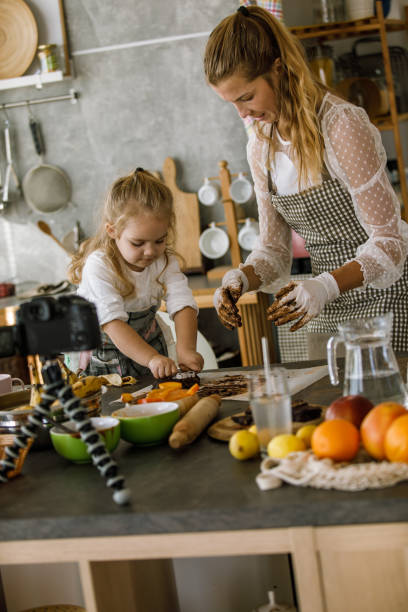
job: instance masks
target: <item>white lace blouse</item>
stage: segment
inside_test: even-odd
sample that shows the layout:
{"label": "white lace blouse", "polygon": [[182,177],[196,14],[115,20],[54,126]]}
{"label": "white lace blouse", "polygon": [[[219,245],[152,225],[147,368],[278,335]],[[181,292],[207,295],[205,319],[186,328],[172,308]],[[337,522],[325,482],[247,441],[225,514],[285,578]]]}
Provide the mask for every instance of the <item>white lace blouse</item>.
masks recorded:
{"label": "white lace blouse", "polygon": [[[353,105],[327,92],[319,113],[325,148],[324,160],[331,177],[340,181],[350,193],[357,219],[367,234],[367,241],[360,245],[353,260],[359,262],[364,276],[364,287],[387,288],[401,277],[408,252],[408,226],[401,218],[400,203],[389,181],[385,170],[386,156],[379,132],[369,119],[364,109]],[[290,228],[271,203],[268,188],[267,160],[269,147],[267,141],[256,137],[253,129],[248,137],[247,154],[253,178],[258,207],[260,234],[257,244],[246,260],[244,265],[252,265],[262,282],[261,289],[268,292],[274,292],[288,281],[292,259]],[[279,145],[271,166],[271,177],[278,195],[286,195],[299,192],[297,170],[291,158],[291,145],[278,137]],[[265,124],[266,133],[270,132],[270,124]],[[301,185],[301,191],[313,184]]]}

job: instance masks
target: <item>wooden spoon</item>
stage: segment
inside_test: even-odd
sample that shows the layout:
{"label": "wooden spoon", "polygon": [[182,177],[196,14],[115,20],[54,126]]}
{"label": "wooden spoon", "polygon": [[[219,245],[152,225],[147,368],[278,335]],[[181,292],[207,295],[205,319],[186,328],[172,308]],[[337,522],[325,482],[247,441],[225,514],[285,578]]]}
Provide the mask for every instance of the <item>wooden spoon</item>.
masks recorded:
{"label": "wooden spoon", "polygon": [[44,233],[51,237],[67,254],[71,256],[72,252],[67,249],[56,237],[52,232],[52,231],[49,225],[45,222],[41,220],[38,220],[37,223],[38,228]]}

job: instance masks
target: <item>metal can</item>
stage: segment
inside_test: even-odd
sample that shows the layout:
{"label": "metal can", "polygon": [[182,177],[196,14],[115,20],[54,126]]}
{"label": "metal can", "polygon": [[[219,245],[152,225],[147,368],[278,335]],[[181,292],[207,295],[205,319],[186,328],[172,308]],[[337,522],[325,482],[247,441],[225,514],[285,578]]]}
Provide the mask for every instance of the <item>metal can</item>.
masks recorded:
{"label": "metal can", "polygon": [[38,46],[38,57],[40,61],[41,71],[42,73],[46,73],[55,71],[59,69],[57,54],[57,44],[46,44]]}

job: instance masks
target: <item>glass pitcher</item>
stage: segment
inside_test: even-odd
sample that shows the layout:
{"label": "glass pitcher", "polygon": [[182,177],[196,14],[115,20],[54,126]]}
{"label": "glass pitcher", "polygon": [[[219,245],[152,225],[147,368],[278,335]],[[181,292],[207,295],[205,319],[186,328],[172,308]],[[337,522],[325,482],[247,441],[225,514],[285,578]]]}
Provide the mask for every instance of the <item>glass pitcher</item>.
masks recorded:
{"label": "glass pitcher", "polygon": [[335,385],[339,384],[338,371],[336,357],[336,349],[339,342],[344,342],[346,351],[345,358],[345,369],[343,395],[361,395],[366,397],[375,405],[385,401],[393,401],[401,404],[408,408],[408,392],[403,382],[390,341],[393,319],[393,313],[387,314],[368,319],[358,319],[345,322],[338,325],[339,333],[328,340],[327,348],[328,365],[331,383]]}

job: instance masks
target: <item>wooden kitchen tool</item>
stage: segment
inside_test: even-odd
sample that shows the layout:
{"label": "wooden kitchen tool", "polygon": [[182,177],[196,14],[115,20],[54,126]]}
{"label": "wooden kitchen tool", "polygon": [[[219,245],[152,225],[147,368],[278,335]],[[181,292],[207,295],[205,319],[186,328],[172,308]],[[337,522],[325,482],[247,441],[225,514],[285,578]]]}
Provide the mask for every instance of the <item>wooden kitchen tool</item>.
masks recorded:
{"label": "wooden kitchen tool", "polygon": [[167,157],[164,162],[162,170],[164,181],[171,191],[174,199],[174,206],[176,217],[176,250],[184,259],[186,263],[183,271],[189,273],[204,273],[203,266],[200,250],[198,246],[200,234],[200,223],[198,197],[195,193],[189,193],[181,191],[176,184],[176,166],[174,161],[171,157]]}
{"label": "wooden kitchen tool", "polygon": [[[207,432],[210,437],[221,441],[228,442],[231,437],[234,433],[243,429],[248,429],[250,425],[245,426],[238,423],[229,416],[216,422],[208,428]],[[309,425],[316,425],[323,421],[325,411],[325,407],[311,403],[309,406],[312,410],[317,408],[321,410],[321,416],[317,418],[306,421],[294,421],[292,424],[292,430],[295,434],[302,426]],[[237,418],[245,415],[244,411],[231,415]]]}
{"label": "wooden kitchen tool", "polygon": [[65,247],[63,243],[59,241],[57,237],[53,234],[51,227],[45,222],[41,220],[38,220],[37,223],[38,228],[44,233],[46,234],[56,242],[68,255],[72,255],[72,252]]}

